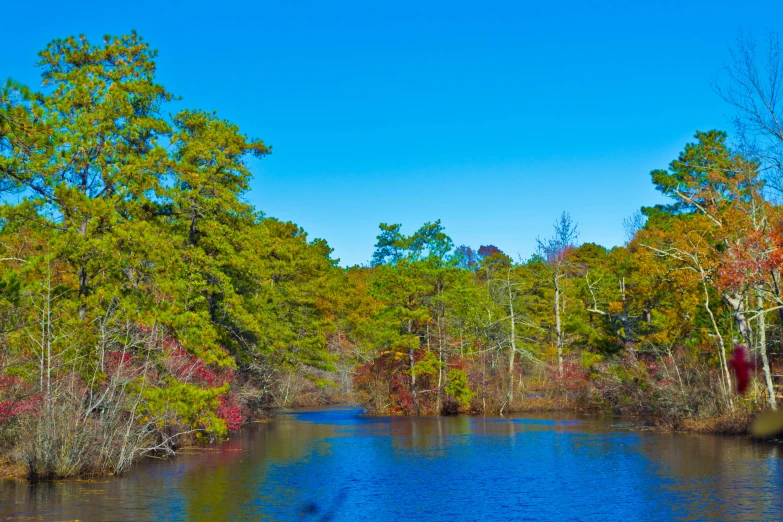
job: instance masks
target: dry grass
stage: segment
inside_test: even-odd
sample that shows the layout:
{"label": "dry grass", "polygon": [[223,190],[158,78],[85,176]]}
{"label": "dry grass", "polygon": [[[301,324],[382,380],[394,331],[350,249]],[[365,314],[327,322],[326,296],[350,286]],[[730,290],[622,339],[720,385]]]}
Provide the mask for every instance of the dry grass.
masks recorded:
{"label": "dry grass", "polygon": [[27,472],[26,468],[22,465],[13,462],[5,457],[0,457],[0,480],[22,480],[26,478]]}
{"label": "dry grass", "polygon": [[511,407],[507,407],[507,411],[519,413],[522,412],[545,412],[568,411],[573,411],[577,409],[574,402],[562,397],[555,397],[546,396],[542,397],[532,397],[520,399],[514,402]]}
{"label": "dry grass", "polygon": [[686,431],[705,434],[736,435],[747,435],[749,427],[753,419],[753,415],[745,411],[735,411],[718,416],[702,419],[685,419],[682,424],[682,429]]}

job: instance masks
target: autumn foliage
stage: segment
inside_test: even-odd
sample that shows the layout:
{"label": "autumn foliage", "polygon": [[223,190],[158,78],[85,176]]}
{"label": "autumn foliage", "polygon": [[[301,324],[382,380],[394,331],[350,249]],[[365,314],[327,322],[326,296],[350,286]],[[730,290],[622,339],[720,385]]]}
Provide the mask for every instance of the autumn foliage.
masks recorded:
{"label": "autumn foliage", "polygon": [[538,238],[536,251],[514,259],[495,245],[455,246],[439,219],[407,234],[400,223],[381,223],[370,265],[340,268],[325,240],[311,238],[297,225],[271,218],[245,201],[252,178],[248,159],[263,159],[272,149],[213,111],[194,109],[169,112],[176,96],[158,83],[156,53],[136,32],[92,42],[77,36],[53,41],[40,53],[41,91],[10,81],[0,89],[0,350],[0,451],[27,467],[31,479],[122,472],[146,455],[172,455],[186,441],[219,441],[254,416],[290,406],[356,399],[371,413],[397,415],[492,413],[549,408],[574,408],[635,416],[675,430],[711,419],[746,419],[757,410],[777,407],[779,347],[783,341],[783,209],[771,195],[763,157],[732,148],[724,131],[698,132],[668,167],[651,172],[652,182],[669,203],[641,209],[627,225],[628,243],[610,248],[580,241],[578,225],[566,211]]}

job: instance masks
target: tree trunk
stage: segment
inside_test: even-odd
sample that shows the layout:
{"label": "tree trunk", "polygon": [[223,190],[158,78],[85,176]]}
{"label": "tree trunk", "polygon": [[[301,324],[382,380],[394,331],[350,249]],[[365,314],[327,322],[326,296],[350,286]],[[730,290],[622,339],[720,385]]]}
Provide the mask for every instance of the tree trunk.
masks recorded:
{"label": "tree trunk", "polygon": [[[86,300],[89,289],[88,286],[88,277],[86,267],[80,263],[78,267],[78,275],[79,287],[78,296],[81,302],[78,311],[78,318],[83,321],[86,319]],[[81,172],[81,191],[86,197],[89,177],[89,166],[85,166]],[[84,215],[79,225],[78,234],[82,236],[84,241],[86,241],[88,224],[88,216]]]}
{"label": "tree trunk", "polygon": [[444,365],[444,353],[447,346],[445,342],[447,334],[447,326],[445,314],[445,304],[443,300],[443,294],[444,286],[441,280],[438,285],[438,291],[440,299],[440,307],[438,319],[439,353],[438,381],[437,404],[437,409],[440,413],[441,401],[441,397],[444,373],[443,369]]}
{"label": "tree trunk", "polygon": [[[780,273],[776,268],[771,271],[771,278],[772,276],[774,294],[778,303],[779,304],[783,305],[783,297],[780,290]],[[783,324],[783,308],[778,307],[778,316]]]}
{"label": "tree trunk", "polygon": [[728,367],[724,341],[719,329],[715,318],[710,306],[710,302],[709,293],[706,280],[706,275],[702,270],[701,274],[703,287],[705,295],[705,307],[710,317],[716,335],[719,341],[720,350],[719,354],[725,380],[724,385],[724,393],[727,399],[729,406],[733,409],[733,400],[731,396],[731,379]]}
{"label": "tree trunk", "polygon": [[751,335],[745,312],[745,307],[741,296],[724,293],[723,298],[731,308],[735,322],[742,336],[750,346],[751,340]]}
{"label": "tree trunk", "polygon": [[558,361],[558,369],[559,377],[562,378],[564,372],[563,365],[564,364],[563,357],[563,339],[561,323],[560,304],[560,290],[557,278],[555,278],[555,308],[556,330],[556,342]]}
{"label": "tree trunk", "polygon": [[513,403],[514,373],[515,354],[516,352],[515,333],[515,316],[510,281],[508,281],[508,293],[510,317],[511,322],[510,345],[508,360],[509,365],[508,369],[509,387],[507,400],[510,407]]}
{"label": "tree trunk", "polygon": [[[410,346],[409,351],[409,363],[411,378],[411,393],[414,404],[415,410],[417,415],[420,413],[419,408],[417,392],[416,385],[416,376],[414,372],[415,361],[414,352],[414,348]],[[408,334],[412,333],[412,324],[410,320],[408,322]]]}
{"label": "tree trunk", "polygon": [[51,330],[52,312],[52,290],[51,267],[51,259],[49,259],[47,265],[47,289],[45,314],[45,340],[47,356],[46,373],[46,391],[47,409],[51,401],[51,383],[52,361],[52,334]]}
{"label": "tree trunk", "polygon": [[756,292],[758,308],[758,347],[761,355],[765,380],[769,397],[769,401],[771,409],[776,410],[776,403],[774,387],[772,379],[769,361],[766,346],[766,325],[764,307],[761,291],[757,289]]}
{"label": "tree trunk", "polygon": [[414,349],[411,347],[409,350],[409,364],[411,375],[411,393],[417,415],[419,414],[419,410],[417,394],[416,383],[416,376],[414,372],[415,359],[414,358]]}
{"label": "tree trunk", "polygon": [[[81,301],[78,310],[78,316],[81,321],[86,320],[86,300],[89,288],[88,287],[88,277],[86,268],[82,263],[78,267],[78,276],[79,286],[78,295]],[[80,224],[78,231],[78,233],[86,239],[88,219],[84,218]]]}

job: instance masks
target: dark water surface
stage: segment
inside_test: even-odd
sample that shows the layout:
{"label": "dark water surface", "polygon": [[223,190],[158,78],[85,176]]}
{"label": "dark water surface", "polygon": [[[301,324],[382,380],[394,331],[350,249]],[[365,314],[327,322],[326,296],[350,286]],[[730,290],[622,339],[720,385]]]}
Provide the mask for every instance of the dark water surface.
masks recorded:
{"label": "dark water surface", "polygon": [[783,461],[780,446],[752,443],[744,439],[638,431],[601,419],[534,416],[505,417],[385,418],[363,416],[358,408],[343,407],[283,413],[275,422],[251,425],[225,444],[195,451],[166,461],[146,461],[125,476],[93,481],[65,481],[32,486],[22,482],[0,482],[0,519],[105,521],[112,520],[432,520],[783,520]]}

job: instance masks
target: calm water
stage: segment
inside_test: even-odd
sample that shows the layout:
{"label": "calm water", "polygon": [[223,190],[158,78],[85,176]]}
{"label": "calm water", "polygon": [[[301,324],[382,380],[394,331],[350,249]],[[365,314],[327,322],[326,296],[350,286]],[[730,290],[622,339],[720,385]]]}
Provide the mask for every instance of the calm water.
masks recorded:
{"label": "calm water", "polygon": [[342,407],[281,414],[276,422],[252,425],[226,444],[201,450],[166,461],[147,461],[123,477],[88,482],[66,481],[34,486],[21,482],[0,482],[0,519],[101,521],[106,520],[433,520],[772,520],[783,519],[783,455],[779,446],[751,443],[742,439],[648,432],[590,418],[522,417],[381,418],[362,416],[359,409]]}

